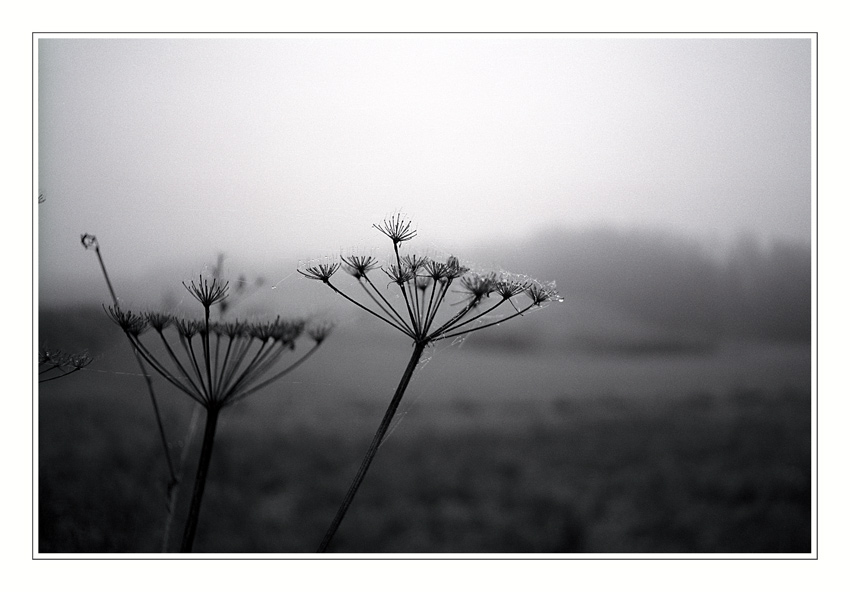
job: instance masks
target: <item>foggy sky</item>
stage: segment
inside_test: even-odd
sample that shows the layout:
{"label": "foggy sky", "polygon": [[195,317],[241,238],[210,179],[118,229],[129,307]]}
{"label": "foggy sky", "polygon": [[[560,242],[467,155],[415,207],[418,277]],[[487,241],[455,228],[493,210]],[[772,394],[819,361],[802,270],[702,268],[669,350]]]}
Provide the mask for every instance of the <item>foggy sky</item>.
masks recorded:
{"label": "foggy sky", "polygon": [[746,231],[760,237],[810,241],[811,218],[811,39],[602,38],[559,36],[384,36],[106,39],[41,38],[38,42],[38,189],[47,199],[38,209],[40,286],[54,293],[69,282],[98,281],[98,268],[78,244],[81,232],[96,234],[116,267],[130,274],[147,272],[160,261],[185,260],[188,268],[222,250],[260,265],[286,258],[303,258],[380,241],[369,225],[400,209],[417,222],[425,246],[451,247],[520,238],[545,228],[602,225],[664,229],[721,242]]}

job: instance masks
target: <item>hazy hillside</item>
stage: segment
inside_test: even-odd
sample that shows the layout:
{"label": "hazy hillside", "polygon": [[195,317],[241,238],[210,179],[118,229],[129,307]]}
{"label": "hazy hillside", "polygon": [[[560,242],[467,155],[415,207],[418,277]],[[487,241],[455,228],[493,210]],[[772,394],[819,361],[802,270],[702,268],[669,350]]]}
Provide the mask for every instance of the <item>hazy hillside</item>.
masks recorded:
{"label": "hazy hillside", "polygon": [[[532,348],[538,346],[621,353],[700,351],[723,341],[758,340],[807,342],[810,338],[811,290],[810,246],[780,242],[761,249],[754,241],[741,240],[722,255],[707,252],[698,242],[685,237],[653,232],[598,229],[581,231],[550,231],[518,244],[498,242],[461,255],[484,266],[497,265],[511,271],[520,271],[542,280],[555,279],[565,303],[551,305],[545,314],[530,314],[521,322],[513,321],[495,331],[486,331],[469,340],[469,347]],[[238,299],[231,313],[240,316],[267,313],[288,315],[326,313],[348,324],[359,324],[358,313],[327,289],[294,273],[296,261],[283,261],[268,270],[240,269],[238,263],[225,260],[226,271],[235,277],[243,273],[252,286]],[[149,277],[124,277],[117,271],[112,275],[121,299],[134,309],[164,307],[168,310],[184,310],[186,294],[179,282],[184,279],[186,262],[178,262],[182,269],[164,267]],[[41,308],[42,339],[67,343],[103,314],[99,302],[90,302],[73,313],[51,314],[53,306]],[[363,319],[363,330],[370,330],[369,320]],[[102,293],[103,303],[109,297],[104,286]]]}
{"label": "hazy hillside", "polygon": [[[722,340],[779,340],[806,341],[810,340],[811,288],[810,246],[778,242],[761,249],[754,240],[743,238],[721,255],[709,252],[695,240],[664,233],[599,229],[576,232],[556,231],[541,234],[521,244],[491,249],[490,259],[511,270],[523,270],[540,279],[555,279],[565,300],[555,313],[561,317],[560,327],[568,328],[567,342],[588,347],[651,348],[703,347]],[[553,322],[548,318],[540,328],[552,330]]]}

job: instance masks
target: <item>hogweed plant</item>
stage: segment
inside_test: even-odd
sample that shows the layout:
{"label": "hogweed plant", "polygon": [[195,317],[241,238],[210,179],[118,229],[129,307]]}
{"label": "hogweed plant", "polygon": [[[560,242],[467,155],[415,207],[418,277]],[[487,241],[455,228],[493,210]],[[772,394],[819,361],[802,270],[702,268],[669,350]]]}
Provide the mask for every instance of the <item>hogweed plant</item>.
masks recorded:
{"label": "hogweed plant", "polygon": [[[167,550],[180,479],[171,455],[157,399],[151,378],[138,351],[133,347],[133,353],[141,374],[144,378],[154,414],[160,439],[167,465],[169,477],[166,487],[166,520],[160,549],[164,552]],[[86,250],[94,250],[115,309],[119,310],[119,302],[105,265],[96,236],[86,233],[81,236],[81,243]],[[131,346],[133,346],[132,339],[130,339]]]}
{"label": "hogweed plant", "polygon": [[[103,307],[108,315],[124,332],[141,358],[170,384],[202,407],[207,415],[191,500],[180,549],[181,553],[192,551],[220,413],[225,409],[279,380],[307,360],[324,342],[333,327],[328,323],[309,323],[303,320],[285,320],[279,316],[269,322],[212,321],[210,312],[212,307],[227,298],[230,284],[214,277],[211,281],[199,276],[198,282],[182,283],[186,290],[203,308],[203,319],[188,319],[175,315],[158,312],[135,313],[115,305]],[[312,341],[312,346],[294,360],[288,355],[296,350],[296,342],[305,335]]]}
{"label": "hogweed plant", "polygon": [[38,356],[39,368],[39,383],[47,382],[68,376],[85,368],[92,362],[92,357],[86,352],[70,354],[57,349],[50,349],[46,347],[42,347],[39,352]]}
{"label": "hogweed plant", "polygon": [[[413,351],[399,383],[355,477],[317,551],[326,551],[345,516],[382,442],[422,355],[428,346],[442,340],[461,338],[471,333],[495,326],[554,301],[562,301],[553,283],[543,284],[525,277],[504,273],[476,273],[465,267],[453,255],[443,261],[428,257],[401,253],[401,247],[416,236],[416,232],[402,216],[396,215],[373,227],[392,241],[393,251],[390,262],[382,265],[373,257],[365,255],[341,256],[339,261],[327,261],[307,266],[297,271],[309,279],[320,281],[349,302],[409,337],[413,343]],[[341,268],[353,277],[361,289],[361,296],[359,300],[340,289],[332,278]],[[382,284],[397,293],[395,298],[388,298],[380,288]]]}

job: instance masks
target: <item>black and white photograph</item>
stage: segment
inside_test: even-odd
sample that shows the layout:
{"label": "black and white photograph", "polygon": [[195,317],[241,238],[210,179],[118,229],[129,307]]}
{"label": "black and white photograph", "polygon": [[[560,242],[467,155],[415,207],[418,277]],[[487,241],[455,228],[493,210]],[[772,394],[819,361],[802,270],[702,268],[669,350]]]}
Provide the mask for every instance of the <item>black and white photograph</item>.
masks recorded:
{"label": "black and white photograph", "polygon": [[816,375],[813,333],[817,33],[441,33],[121,34],[43,33],[33,35],[34,232],[34,558],[176,558],[816,558]]}

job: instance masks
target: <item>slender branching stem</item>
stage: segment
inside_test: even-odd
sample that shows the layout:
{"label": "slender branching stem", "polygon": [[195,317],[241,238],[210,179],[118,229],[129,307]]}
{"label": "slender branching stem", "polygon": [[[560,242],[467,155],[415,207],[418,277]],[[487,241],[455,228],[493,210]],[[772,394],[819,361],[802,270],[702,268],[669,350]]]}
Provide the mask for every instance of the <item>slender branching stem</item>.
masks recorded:
{"label": "slender branching stem", "polygon": [[[327,280],[326,284],[337,293],[342,296],[347,300],[369,313],[397,329],[401,329],[389,319],[386,318],[378,314],[372,310],[353,299],[338,289]],[[415,335],[408,329],[404,329],[403,332],[414,339]]]}
{"label": "slender branching stem", "polygon": [[[402,293],[411,322],[414,335],[413,334],[414,339],[418,335],[419,329],[417,320],[412,311],[405,287],[404,282],[398,282],[398,284]],[[401,273],[403,268],[398,248],[398,242],[394,241],[394,249],[399,273]]]}
{"label": "slender branching stem", "polygon": [[225,401],[229,404],[240,400],[279,379],[296,368],[309,358],[319,347],[321,343],[317,343],[309,350],[303,356],[288,367],[259,384],[234,397],[231,394],[225,397]]}
{"label": "slender branching stem", "polygon": [[224,384],[225,376],[225,371],[228,367],[228,362],[234,339],[233,337],[228,337],[228,343],[223,361],[221,365],[221,369],[218,375],[216,386],[216,390],[218,391],[222,389]]}
{"label": "slender branching stem", "polygon": [[430,328],[434,322],[439,309],[446,297],[453,280],[449,277],[441,286],[438,292],[436,300],[430,317],[427,323],[427,327]]}
{"label": "slender branching stem", "polygon": [[[75,368],[71,370],[63,373],[59,375],[44,379],[39,381],[40,384],[47,382],[70,375],[77,371],[81,370],[81,368]],[[50,368],[53,369],[55,368]]]}
{"label": "slender branching stem", "polygon": [[[502,297],[497,303],[462,322],[458,322],[462,319],[462,316],[453,319],[430,336],[435,338],[442,334],[453,331],[474,321],[488,314],[508,300]],[[464,311],[464,315],[474,308],[474,304],[473,306],[467,306]]]}
{"label": "slender branching stem", "polygon": [[[407,333],[409,329],[402,319],[399,325],[392,317],[394,315],[401,319],[396,310],[390,306],[390,310],[387,309],[370,291],[366,283],[359,281],[360,285],[366,293],[385,314],[395,327],[401,331]],[[383,295],[375,289],[375,291],[383,300]]]}
{"label": "slender branching stem", "polygon": [[485,324],[467,330],[456,332],[452,332],[449,334],[444,334],[438,337],[433,338],[432,341],[435,341],[443,339],[457,337],[472,332],[492,326],[500,324],[515,317],[523,314],[536,305],[533,303],[513,314],[501,319]]}
{"label": "slender branching stem", "polygon": [[115,306],[118,307],[118,301],[117,297],[110,280],[103,260],[99,248],[99,244],[95,241],[95,252],[97,257],[110,293],[112,299]]}
{"label": "slender branching stem", "polygon": [[[167,461],[168,468],[171,481],[168,485],[169,493],[178,480],[170,453],[168,453],[168,443],[162,422],[158,403],[153,393],[153,389],[151,377],[147,372],[142,372],[148,387],[148,391],[151,396],[151,402],[154,409],[157,424],[163,448],[166,452],[165,456]],[[140,367],[144,368],[139,352],[134,348],[134,354]],[[169,499],[169,504],[172,502]]]}
{"label": "slender branching stem", "polygon": [[357,473],[337,513],[325,535],[317,551],[321,553],[326,551],[331,542],[355,496],[378,449],[383,440],[416,367],[427,344],[423,342],[416,342],[411,357],[400,382]]}
{"label": "slender branching stem", "polygon": [[[39,371],[39,375],[43,374],[50,371],[58,369],[60,369],[63,367],[59,364],[55,364],[43,370]],[[64,374],[66,374],[71,372],[67,372]]]}
{"label": "slender branching stem", "polygon": [[[195,399],[199,401],[202,397],[202,392],[192,379],[179,360],[161,330],[157,331],[169,355],[182,376],[188,382],[192,392],[196,394]],[[187,393],[187,388],[181,385],[180,389]],[[170,373],[159,372],[164,376],[170,376]]]}
{"label": "slender branching stem", "polygon": [[207,385],[204,382],[203,375],[199,366],[192,342],[194,337],[187,336],[184,340],[181,335],[181,342],[183,343],[201,388],[205,400],[210,401],[212,396]]}
{"label": "slender branching stem", "polygon": [[[168,442],[152,382],[142,360],[141,354],[136,347],[133,339],[128,335],[134,354],[141,373],[145,379],[148,392],[152,405],[168,468],[170,481],[167,486],[167,515],[163,538],[163,545],[166,546],[173,515],[173,509],[176,501],[179,480],[176,473],[168,446]],[[117,311],[119,307],[118,299],[111,282],[96,239],[94,239],[95,252],[114,305]]]}
{"label": "slender branching stem", "polygon": [[260,359],[266,352],[272,349],[266,350],[266,346],[268,345],[268,341],[263,341],[251,361],[247,364],[237,379],[228,387],[227,392],[233,392],[240,388],[246,379],[259,362]]}
{"label": "slender branching stem", "polygon": [[205,329],[202,336],[203,344],[203,350],[207,380],[208,390],[210,393],[214,393],[214,386],[212,381],[211,370],[212,365],[210,357],[211,355],[209,335],[210,335],[210,325],[209,321],[210,315],[210,310],[209,305],[205,304],[204,306],[205,316]]}
{"label": "slender branching stem", "polygon": [[206,407],[206,423],[190,508],[185,527],[180,552],[191,552],[197,527],[200,509],[209,468],[220,409],[213,404]]}
{"label": "slender branching stem", "polygon": [[146,362],[170,383],[196,400],[200,402],[202,398],[198,393],[194,383],[187,377],[192,388],[191,389],[185,385],[167,370],[144,346],[138,337],[130,337],[131,342],[134,346],[134,351],[141,355],[145,362]]}

